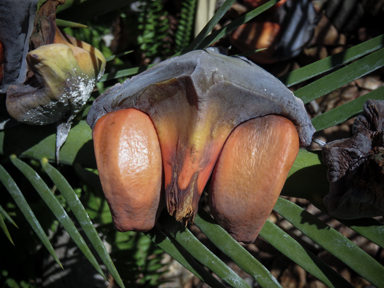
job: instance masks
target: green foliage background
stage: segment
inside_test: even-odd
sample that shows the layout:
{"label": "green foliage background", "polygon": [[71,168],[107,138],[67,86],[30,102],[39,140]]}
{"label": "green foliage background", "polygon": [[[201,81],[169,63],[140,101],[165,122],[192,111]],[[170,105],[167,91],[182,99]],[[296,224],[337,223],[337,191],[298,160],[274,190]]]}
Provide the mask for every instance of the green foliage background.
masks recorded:
{"label": "green foliage background", "polygon": [[[98,272],[108,278],[107,270],[112,274],[117,284],[123,287],[155,287],[161,284],[161,276],[165,272],[159,256],[164,250],[198,277],[213,287],[224,287],[223,283],[233,287],[249,287],[247,283],[234,272],[187,229],[164,213],[154,229],[145,234],[131,232],[119,233],[114,230],[108,206],[103,196],[96,168],[90,127],[84,121],[93,100],[108,87],[150,67],[146,62],[133,62],[127,58],[127,53],[144,54],[148,60],[163,59],[178,54],[207,47],[242,24],[252,19],[279,1],[272,0],[240,17],[221,29],[209,34],[234,1],[227,0],[195,40],[191,38],[196,1],[185,0],[181,2],[179,25],[175,33],[174,45],[166,40],[170,28],[161,1],[140,1],[136,15],[129,14],[125,8],[134,1],[118,0],[89,0],[75,1],[68,0],[58,11],[58,19],[84,23],[90,28],[66,28],[66,32],[100,49],[108,59],[108,70],[99,83],[88,104],[78,116],[66,142],[60,152],[60,164],[54,167],[48,163],[55,161],[55,126],[38,127],[22,125],[0,132],[0,190],[0,225],[4,233],[0,240],[0,286],[5,287],[39,287],[40,283],[36,280],[41,272],[37,267],[43,263],[48,250],[57,263],[61,264],[50,243],[55,241],[64,227],[81,251]],[[349,49],[284,75],[281,80],[287,87],[300,83],[305,83],[301,88],[295,91],[295,95],[307,103],[384,66],[384,36],[380,36]],[[352,242],[313,215],[287,200],[279,198],[274,210],[304,234],[342,261],[353,270],[377,287],[384,287],[384,267]],[[302,150],[296,159],[283,190],[282,195],[304,198],[326,213],[322,198],[328,191],[326,168],[321,162],[321,154]],[[283,230],[268,220],[259,235],[279,251],[330,287],[351,287],[348,282],[320,259],[301,245]],[[197,227],[210,239],[212,243],[259,283],[260,287],[282,287],[265,267],[227,234],[204,210],[200,209],[196,222]],[[383,87],[314,118],[312,123],[318,131],[346,121],[362,112],[363,103],[368,99],[384,99]],[[137,49],[115,54],[103,43],[101,36],[107,34],[116,16],[120,19],[122,27],[138,27],[130,30],[136,38],[129,46]],[[339,221],[384,249],[384,226],[373,219],[351,221]],[[62,265],[64,269],[77,269],[69,262]],[[213,277],[203,266],[217,275],[220,281]],[[47,266],[56,267],[53,261]],[[105,243],[111,246],[107,252]]]}

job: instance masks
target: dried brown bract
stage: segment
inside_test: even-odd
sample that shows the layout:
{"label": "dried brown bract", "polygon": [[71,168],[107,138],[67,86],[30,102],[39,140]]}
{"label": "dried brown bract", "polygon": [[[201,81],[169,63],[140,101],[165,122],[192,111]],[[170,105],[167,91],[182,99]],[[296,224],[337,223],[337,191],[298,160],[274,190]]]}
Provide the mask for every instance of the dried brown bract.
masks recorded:
{"label": "dried brown bract", "polygon": [[336,217],[347,219],[352,219],[384,215],[384,101],[376,100],[368,100],[364,105],[364,111],[363,115],[358,116],[354,123],[352,128],[353,136],[350,138],[333,141],[327,144],[323,148],[323,159],[328,167],[328,179],[331,184],[330,193],[323,199],[330,214]]}

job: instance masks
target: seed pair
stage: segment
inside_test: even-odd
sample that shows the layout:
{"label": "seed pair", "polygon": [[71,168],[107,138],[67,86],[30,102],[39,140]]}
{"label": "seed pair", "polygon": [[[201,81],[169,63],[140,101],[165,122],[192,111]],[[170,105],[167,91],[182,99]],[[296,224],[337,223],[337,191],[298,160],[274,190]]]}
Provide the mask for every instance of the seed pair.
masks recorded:
{"label": "seed pair", "polygon": [[301,102],[278,80],[254,64],[242,58],[224,56],[212,51],[199,50],[170,59],[120,85],[114,86],[96,100],[88,116],[88,122],[93,129],[96,157],[103,189],[111,209],[116,227],[122,231],[131,230],[146,231],[152,228],[165,200],[168,212],[178,220],[187,223],[193,220],[198,208],[199,199],[213,170],[210,198],[210,206],[217,221],[239,241],[250,242],[254,240],[273,207],[300,146],[309,145],[314,130]]}

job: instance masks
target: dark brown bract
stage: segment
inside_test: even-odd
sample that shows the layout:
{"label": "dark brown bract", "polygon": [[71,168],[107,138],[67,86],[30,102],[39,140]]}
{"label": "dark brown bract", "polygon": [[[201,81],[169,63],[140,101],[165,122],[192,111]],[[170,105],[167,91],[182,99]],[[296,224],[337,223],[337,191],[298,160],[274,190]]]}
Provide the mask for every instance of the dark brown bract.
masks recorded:
{"label": "dark brown bract", "polygon": [[347,219],[352,219],[384,215],[384,101],[376,100],[368,100],[364,105],[364,110],[363,115],[358,116],[354,123],[352,130],[354,135],[350,138],[333,141],[327,144],[323,148],[323,159],[328,168],[328,179],[331,185],[329,194],[323,199],[330,214],[336,217]]}

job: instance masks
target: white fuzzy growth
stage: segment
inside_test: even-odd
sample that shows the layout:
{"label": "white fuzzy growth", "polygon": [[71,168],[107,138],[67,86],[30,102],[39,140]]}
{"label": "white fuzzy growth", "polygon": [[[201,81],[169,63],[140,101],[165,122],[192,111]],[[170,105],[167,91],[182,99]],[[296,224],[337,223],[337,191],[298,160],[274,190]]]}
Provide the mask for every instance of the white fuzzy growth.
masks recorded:
{"label": "white fuzzy growth", "polygon": [[86,103],[90,96],[94,86],[95,87],[96,79],[90,77],[83,73],[78,74],[75,67],[72,74],[69,80],[70,86],[63,89],[63,93],[58,101],[64,103],[64,106],[71,106],[67,108],[63,108],[67,111],[70,110],[70,115],[66,122],[59,124],[57,128],[56,151],[56,155],[57,161],[59,158],[59,151],[61,147],[65,142],[69,133],[73,119],[74,119],[77,113],[79,113],[82,108]]}
{"label": "white fuzzy growth", "polygon": [[71,84],[69,88],[67,88],[63,96],[71,106],[71,114],[77,114],[82,108],[85,104],[89,98],[97,80],[91,78],[84,73],[80,73],[80,75],[76,73],[78,77],[72,77],[70,82]]}

